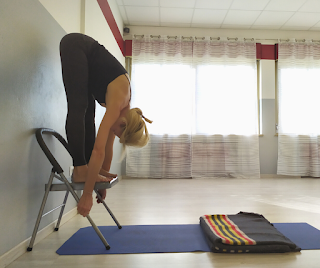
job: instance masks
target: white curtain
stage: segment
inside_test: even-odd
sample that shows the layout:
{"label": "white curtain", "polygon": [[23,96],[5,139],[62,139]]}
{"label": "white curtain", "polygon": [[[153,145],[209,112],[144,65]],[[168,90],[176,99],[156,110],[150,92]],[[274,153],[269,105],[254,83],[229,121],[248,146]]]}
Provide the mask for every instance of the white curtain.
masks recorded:
{"label": "white curtain", "polygon": [[192,38],[159,36],[155,37],[146,36],[133,39],[132,94],[132,107],[140,107],[146,116],[155,122],[147,127],[151,135],[149,145],[142,149],[128,149],[126,168],[126,175],[136,177],[165,178],[215,177],[220,176],[243,177],[259,177],[260,171],[259,163],[257,94],[256,47],[254,42],[223,41],[211,40],[207,38]]}
{"label": "white curtain", "polygon": [[319,103],[320,95],[320,44],[309,42],[289,42],[287,43],[280,43],[278,52],[279,58],[278,62],[279,86],[279,108],[278,169],[277,174],[297,176],[307,176],[320,177],[320,145],[319,141],[320,129],[320,107]]}

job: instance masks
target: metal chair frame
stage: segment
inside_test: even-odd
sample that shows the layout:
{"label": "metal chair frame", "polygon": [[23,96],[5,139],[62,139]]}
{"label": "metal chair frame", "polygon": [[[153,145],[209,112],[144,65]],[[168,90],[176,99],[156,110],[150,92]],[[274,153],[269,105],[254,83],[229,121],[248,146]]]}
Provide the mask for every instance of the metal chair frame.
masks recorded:
{"label": "metal chair frame", "polygon": [[[43,134],[48,134],[54,136],[65,148],[69,153],[71,155],[66,141],[60,134],[53,130],[48,128],[41,128],[36,130],[36,138],[41,148],[52,165],[53,167],[48,182],[45,186],[45,191],[33,232],[27,251],[32,251],[34,243],[38,230],[42,217],[43,217],[56,210],[60,208],[60,212],[55,229],[53,230],[57,231],[59,229],[65,206],[70,192],[78,204],[80,198],[75,191],[78,190],[83,190],[85,183],[70,183],[64,174],[63,170],[47,146],[43,138]],[[66,193],[62,204],[44,214],[43,213],[50,190],[51,191],[66,191]],[[100,200],[120,230],[122,228],[120,224],[117,220],[114,215],[100,195],[97,189],[107,189],[111,188],[118,183],[118,178],[114,178],[111,182],[100,182],[95,184],[94,190]],[[101,232],[92,219],[88,214],[86,217],[92,226],[106,248],[108,251],[110,248],[110,246]],[[58,179],[62,183],[53,183],[54,178]]]}

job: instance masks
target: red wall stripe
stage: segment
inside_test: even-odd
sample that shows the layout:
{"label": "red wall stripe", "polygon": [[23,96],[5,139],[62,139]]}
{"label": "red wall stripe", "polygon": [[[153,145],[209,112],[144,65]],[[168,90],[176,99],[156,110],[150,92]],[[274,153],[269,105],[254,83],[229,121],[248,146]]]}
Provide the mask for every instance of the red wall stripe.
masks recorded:
{"label": "red wall stripe", "polygon": [[262,47],[261,43],[257,43],[256,46],[256,57],[257,59],[261,59],[261,53]]}
{"label": "red wall stripe", "polygon": [[275,60],[278,59],[278,48],[277,44],[275,45],[269,45],[257,43],[256,46],[256,58],[259,59]]}
{"label": "red wall stripe", "polygon": [[132,40],[126,40],[125,43],[125,56],[132,56]]}
{"label": "red wall stripe", "polygon": [[120,32],[110,7],[107,0],[97,0],[98,3],[106,20],[109,25],[110,28],[121,51],[124,57],[125,55],[126,57],[125,50],[125,43]]}

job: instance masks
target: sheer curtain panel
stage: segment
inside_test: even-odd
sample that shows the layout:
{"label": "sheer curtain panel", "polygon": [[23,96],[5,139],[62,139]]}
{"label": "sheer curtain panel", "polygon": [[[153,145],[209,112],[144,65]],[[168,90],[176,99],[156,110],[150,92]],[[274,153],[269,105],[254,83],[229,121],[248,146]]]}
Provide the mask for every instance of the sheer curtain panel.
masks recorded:
{"label": "sheer curtain panel", "polygon": [[259,163],[257,111],[256,50],[254,42],[222,41],[213,40],[209,38],[157,36],[146,36],[133,39],[132,94],[132,107],[140,107],[145,115],[154,121],[148,128],[151,135],[150,143],[143,149],[127,149],[126,174],[133,177],[168,178],[183,178],[228,176],[229,177],[259,177],[260,170]]}
{"label": "sheer curtain panel", "polygon": [[308,42],[288,42],[279,44],[278,77],[279,114],[278,161],[278,174],[296,176],[307,176],[320,177],[320,152],[319,147],[320,123],[319,119],[320,111],[319,99],[320,95],[320,84],[319,80],[320,70],[320,43],[316,43]]}

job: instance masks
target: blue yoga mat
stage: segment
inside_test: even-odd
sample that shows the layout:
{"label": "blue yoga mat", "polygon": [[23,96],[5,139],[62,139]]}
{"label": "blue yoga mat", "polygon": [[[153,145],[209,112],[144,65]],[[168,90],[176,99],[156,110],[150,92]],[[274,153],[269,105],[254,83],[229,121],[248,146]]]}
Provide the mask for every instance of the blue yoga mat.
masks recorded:
{"label": "blue yoga mat", "polygon": [[112,254],[146,253],[180,252],[210,251],[199,224],[195,225],[145,225],[123,226],[120,230],[115,226],[106,226],[98,227],[112,248],[107,250],[91,226],[90,227],[82,228],[60,247],[57,252],[60,255],[77,255]]}
{"label": "blue yoga mat", "polygon": [[310,225],[306,223],[273,223],[274,227],[298,246],[303,250],[305,250],[320,249],[320,230],[317,229]]}
{"label": "blue yoga mat", "polygon": [[[103,244],[91,226],[82,228],[78,231],[57,250],[58,255],[85,255],[108,254],[123,254],[146,253],[159,253],[182,252],[211,252],[199,224],[186,224],[184,225],[136,225],[124,226],[120,230],[115,226],[104,226],[98,227],[107,240],[111,247],[111,250],[106,250]],[[306,223],[275,223],[274,226],[289,239],[303,249],[320,249],[320,231]]]}

